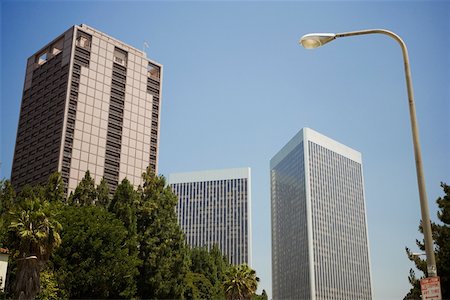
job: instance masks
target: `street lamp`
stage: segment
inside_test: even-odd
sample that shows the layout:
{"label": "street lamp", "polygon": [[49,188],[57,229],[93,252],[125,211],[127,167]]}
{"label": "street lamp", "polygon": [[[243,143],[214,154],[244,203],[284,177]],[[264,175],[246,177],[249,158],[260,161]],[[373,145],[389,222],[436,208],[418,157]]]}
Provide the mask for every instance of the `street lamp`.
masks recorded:
{"label": "street lamp", "polygon": [[428,276],[431,277],[436,277],[437,273],[431,229],[431,225],[425,186],[419,138],[418,128],[416,118],[415,106],[409,60],[406,44],[398,35],[390,31],[382,29],[372,29],[368,30],[364,30],[333,34],[334,33],[316,33],[304,35],[298,42],[307,49],[314,49],[319,47],[338,38],[358,35],[375,34],[384,34],[394,39],[400,44],[403,55],[407,89],[409,104],[409,108],[414,149],[416,168],[417,178],[420,200],[423,232],[424,234]]}

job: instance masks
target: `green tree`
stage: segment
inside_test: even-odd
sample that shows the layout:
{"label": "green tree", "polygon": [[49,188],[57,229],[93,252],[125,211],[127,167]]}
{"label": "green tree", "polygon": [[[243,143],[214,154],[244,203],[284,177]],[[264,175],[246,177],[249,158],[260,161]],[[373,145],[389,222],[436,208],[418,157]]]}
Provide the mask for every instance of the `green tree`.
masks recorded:
{"label": "green tree", "polygon": [[183,297],[187,299],[217,299],[219,298],[212,297],[211,293],[213,286],[209,280],[203,274],[188,272],[186,275],[184,285],[185,285]]}
{"label": "green tree", "polygon": [[191,266],[190,268],[191,272],[205,275],[206,278],[214,285],[218,280],[217,275],[217,267],[214,262],[213,258],[206,247],[200,247],[198,248],[192,248],[190,251]]}
{"label": "green tree", "polygon": [[37,294],[37,299],[47,300],[51,300],[68,299],[68,295],[64,291],[59,288],[54,270],[47,266],[41,273],[40,287],[40,291],[38,295]]}
{"label": "green tree", "polygon": [[89,170],[87,170],[84,177],[79,183],[76,188],[73,194],[71,195],[69,203],[76,206],[82,206],[93,205],[97,198],[97,193],[94,180],[91,176]]}
{"label": "green tree", "polygon": [[102,178],[96,190],[97,200],[97,205],[104,207],[105,207],[107,210],[109,206],[111,201],[110,196],[110,192],[109,187],[106,180],[103,178]]}
{"label": "green tree", "polygon": [[[436,201],[440,210],[437,215],[442,224],[437,224],[432,221],[432,233],[434,242],[436,261],[437,270],[440,277],[442,297],[444,299],[450,299],[450,186],[444,183],[441,183],[444,193],[444,197],[439,197]],[[410,269],[410,273],[408,279],[412,287],[404,299],[420,299],[421,292],[420,289],[420,278],[417,278],[413,269]],[[409,248],[406,247],[406,252],[410,260],[414,262],[416,268],[424,274],[421,278],[428,277],[427,266],[426,261],[415,255],[413,255]],[[421,251],[425,251],[424,242],[422,241],[416,240],[417,245]],[[419,226],[419,231],[422,232],[422,226]]]}
{"label": "green tree", "polygon": [[[116,190],[109,208],[110,211],[115,214],[118,219],[122,221],[128,231],[128,240],[137,240],[137,218],[136,214],[139,201],[139,196],[134,189],[132,184],[125,178],[118,186]],[[132,243],[134,247],[137,247],[136,242]]]}
{"label": "green tree", "polygon": [[212,258],[217,269],[217,278],[218,282],[215,285],[217,291],[217,295],[221,298],[225,298],[225,291],[223,285],[224,282],[226,278],[228,269],[230,268],[230,264],[226,256],[222,253],[217,244],[215,244],[210,250],[210,254]]}
{"label": "green tree", "polygon": [[268,300],[268,297],[266,292],[263,288],[262,294],[260,295],[255,294],[252,299],[253,300]]}
{"label": "green tree", "polygon": [[94,206],[85,206],[81,207],[65,206],[62,211],[60,220],[63,226],[61,247],[56,251],[53,260],[54,267],[58,283],[67,293],[70,298],[130,298],[136,295],[136,285],[134,280],[138,273],[137,267],[138,261],[135,256],[129,254],[129,250],[126,244],[127,231],[122,222],[111,213],[100,207]]}
{"label": "green tree", "polygon": [[11,184],[9,180],[0,180],[0,216],[3,216],[8,213],[11,208],[12,208],[14,204],[14,200],[16,196],[14,189]]}
{"label": "green tree", "polygon": [[237,266],[231,266],[228,270],[224,284],[225,293],[227,299],[232,300],[243,300],[252,299],[256,292],[259,279],[256,275],[256,272],[252,269],[246,264],[242,264]]}
{"label": "green tree", "polygon": [[143,185],[141,190],[140,201],[137,213],[137,225],[139,236],[139,257],[142,261],[138,283],[139,296],[143,298],[178,298],[182,297],[185,278],[189,265],[188,250],[184,240],[184,236],[178,224],[175,209],[178,200],[171,190],[166,184],[164,177],[157,177],[149,167],[143,175]]}
{"label": "green tree", "polygon": [[204,275],[212,285],[212,288],[209,290],[206,298],[211,299],[216,299],[218,298],[223,299],[225,296],[225,292],[223,286],[223,284],[229,264],[225,256],[221,252],[217,245],[214,245],[209,252],[206,247],[196,248],[192,248],[190,251],[191,266],[190,269],[192,273]]}
{"label": "green tree", "polygon": [[14,287],[16,299],[34,299],[40,290],[40,272],[46,264],[54,250],[60,245],[61,241],[60,237],[61,225],[56,219],[56,214],[48,201],[42,198],[42,188],[37,187],[34,194],[32,189],[25,189],[25,195],[19,195],[20,201],[10,211],[7,242],[9,247],[14,250],[13,256],[16,260],[17,264],[17,270]]}
{"label": "green tree", "polygon": [[60,174],[61,173],[55,172],[49,176],[48,180],[44,188],[44,198],[50,202],[57,203],[61,203],[64,201],[65,197],[64,187],[64,183]]}
{"label": "green tree", "polygon": [[5,243],[9,224],[7,222],[8,216],[10,211],[14,205],[14,200],[16,196],[15,192],[9,180],[0,180],[0,247],[7,248],[7,246]]}

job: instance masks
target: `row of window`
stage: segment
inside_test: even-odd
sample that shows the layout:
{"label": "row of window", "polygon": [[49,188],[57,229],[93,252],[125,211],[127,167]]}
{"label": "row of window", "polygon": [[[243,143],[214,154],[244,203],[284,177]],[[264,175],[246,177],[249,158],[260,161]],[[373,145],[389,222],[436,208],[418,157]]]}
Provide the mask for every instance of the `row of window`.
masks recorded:
{"label": "row of window", "polygon": [[272,260],[273,294],[274,299],[310,299],[308,256],[307,229],[306,208],[305,175],[305,169],[303,157],[303,143],[300,143],[281,161],[271,170],[271,192],[272,214]]}
{"label": "row of window", "polygon": [[345,157],[309,141],[309,157],[311,192],[311,205],[313,228],[313,243],[316,297],[320,298],[347,299],[351,298],[366,299],[371,298],[367,240],[366,233],[361,165]]}
{"label": "row of window", "polygon": [[177,206],[177,214],[180,225],[185,233],[188,244],[194,247],[202,246],[206,245],[210,247],[215,244],[218,244],[223,253],[229,258],[230,263],[237,264],[248,262],[249,224],[247,207],[248,203],[247,192],[247,179],[235,179],[229,180],[172,184],[172,189],[179,199]]}

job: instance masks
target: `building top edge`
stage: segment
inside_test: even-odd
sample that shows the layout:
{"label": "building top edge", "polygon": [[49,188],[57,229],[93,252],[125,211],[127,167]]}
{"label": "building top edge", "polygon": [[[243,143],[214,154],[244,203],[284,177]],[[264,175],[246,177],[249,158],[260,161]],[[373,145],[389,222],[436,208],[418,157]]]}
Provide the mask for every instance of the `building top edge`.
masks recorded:
{"label": "building top edge", "polygon": [[58,35],[49,42],[48,41],[45,45],[28,57],[28,59],[34,58],[37,54],[42,52],[46,50],[48,48],[58,40],[63,37],[64,37],[67,32],[72,31],[73,31],[75,26],[71,26],[70,28],[66,30],[62,33]]}
{"label": "building top edge", "polygon": [[311,129],[306,128],[305,135],[305,139],[319,145],[332,151],[349,159],[361,164],[362,162],[362,156],[360,152],[349,147],[337,141],[330,138]]}
{"label": "building top edge", "polygon": [[78,25],[75,25],[75,27],[82,30],[85,29],[91,30],[97,33],[115,41],[116,42],[126,46],[142,55],[142,57],[153,63],[158,64],[156,65],[162,66],[162,65],[148,58],[147,57],[145,52],[136,48],[117,39],[101,31],[86,24],[82,24]]}
{"label": "building top edge", "polygon": [[168,179],[169,184],[181,183],[198,182],[220,180],[225,180],[245,178],[250,178],[251,174],[251,170],[248,166],[244,168],[235,168],[215,170],[196,171],[192,172],[175,173],[169,174]]}
{"label": "building top edge", "polygon": [[304,128],[303,128],[292,137],[287,144],[284,145],[282,149],[278,151],[270,161],[270,167],[271,169],[280,163],[291,151],[303,141],[303,134]]}
{"label": "building top edge", "polygon": [[74,28],[85,30],[87,29],[99,34],[127,47],[138,53],[144,58],[148,61],[160,67],[164,67],[163,66],[162,64],[147,57],[146,53],[144,51],[140,50],[113,37],[88,25],[84,24],[79,24],[81,25],[74,25],[69,28],[55,38],[53,39],[31,55],[27,58],[30,59],[34,57],[34,56],[43,51],[51,45],[56,41],[62,37],[69,31],[74,30]]}
{"label": "building top edge", "polygon": [[358,163],[362,163],[362,158],[361,153],[347,146],[328,137],[309,128],[304,127],[300,130],[270,161],[270,167],[271,169],[277,165],[297,146],[301,143],[304,142],[310,141],[321,146],[339,154],[352,160]]}

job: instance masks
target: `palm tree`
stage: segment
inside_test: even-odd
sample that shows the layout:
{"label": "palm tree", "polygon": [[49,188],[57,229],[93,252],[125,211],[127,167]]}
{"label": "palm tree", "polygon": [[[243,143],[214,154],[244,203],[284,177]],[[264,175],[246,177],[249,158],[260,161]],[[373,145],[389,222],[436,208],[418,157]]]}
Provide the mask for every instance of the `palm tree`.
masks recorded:
{"label": "palm tree", "polygon": [[259,279],[256,275],[256,271],[252,269],[246,264],[242,264],[237,266],[232,266],[228,269],[225,280],[224,285],[225,293],[228,300],[247,300],[252,298],[256,291]]}
{"label": "palm tree", "polygon": [[45,265],[53,251],[60,245],[61,241],[59,233],[61,230],[61,224],[55,220],[55,215],[51,208],[50,203],[39,196],[33,195],[20,201],[16,207],[10,212],[9,239],[11,247],[16,250],[17,260],[17,270],[15,284],[15,293],[17,299],[34,299],[40,290],[40,272]]}

